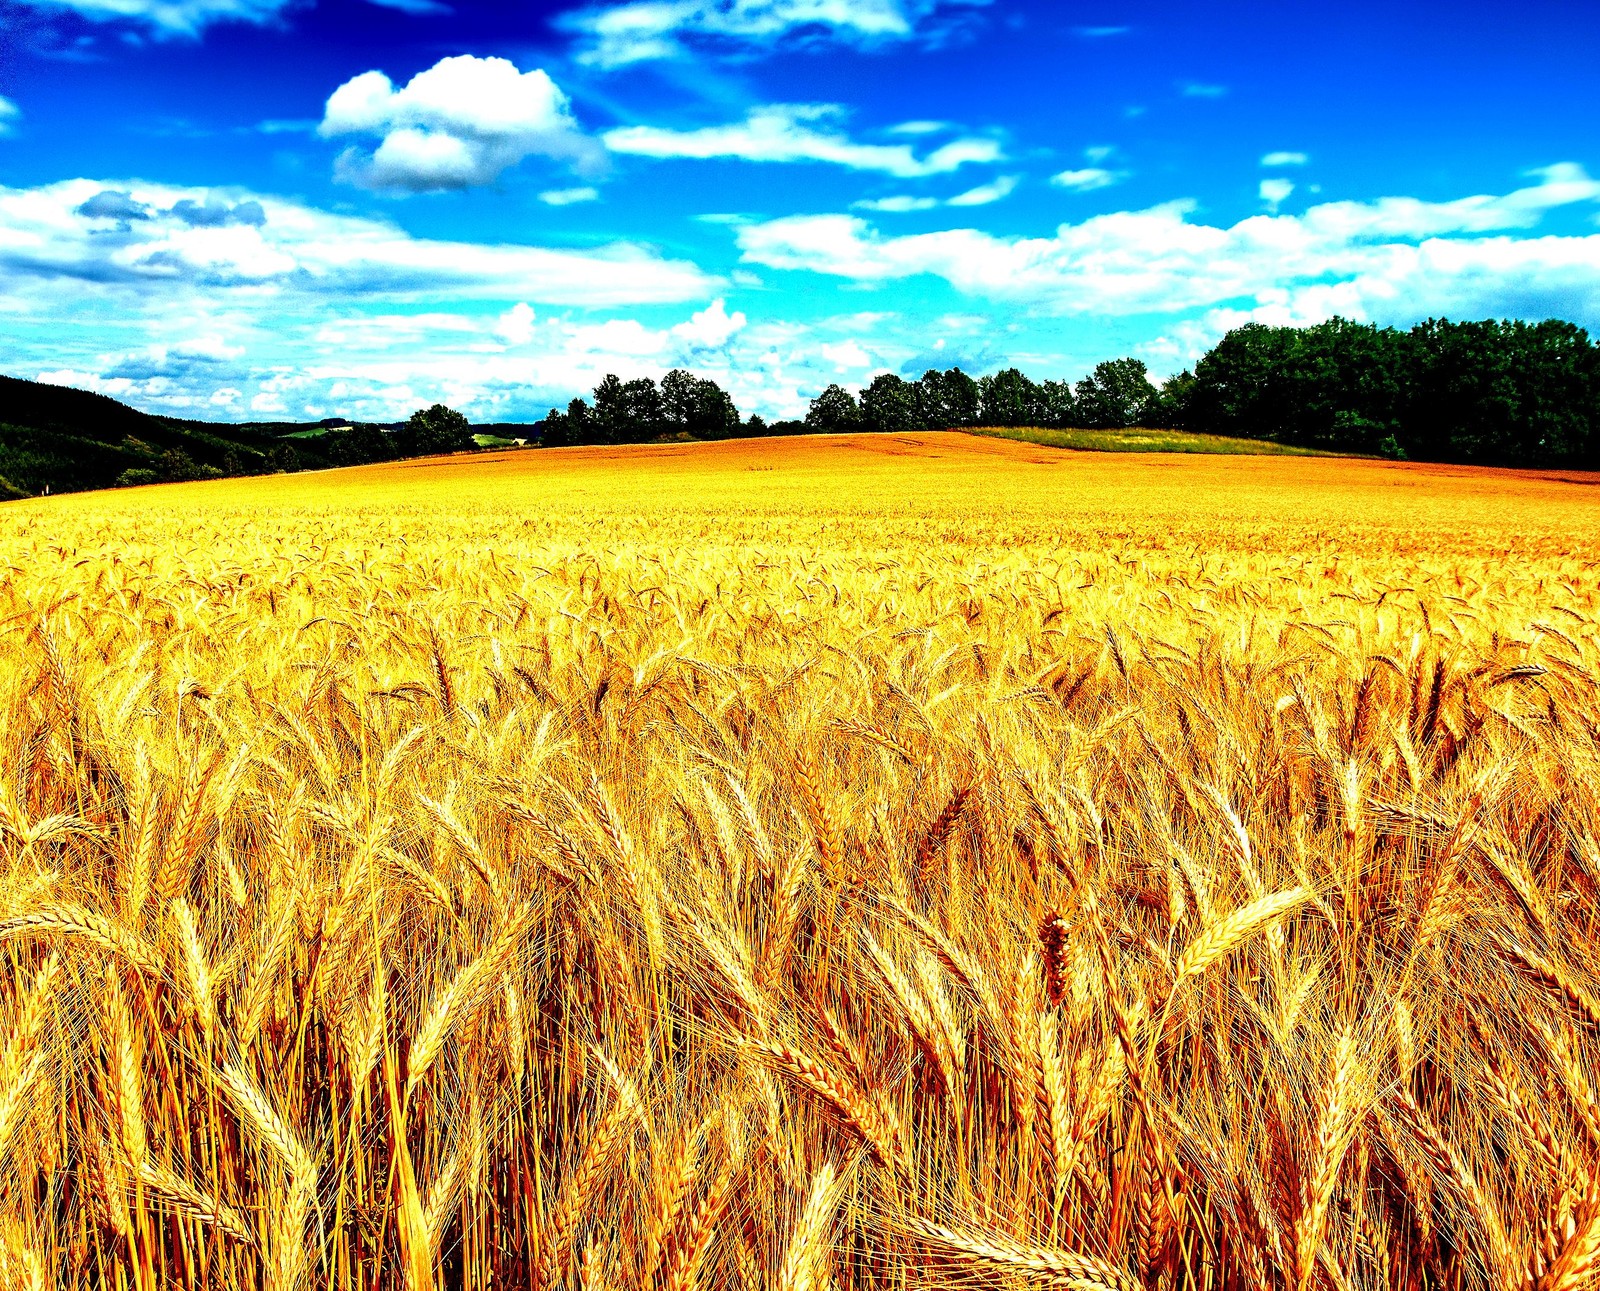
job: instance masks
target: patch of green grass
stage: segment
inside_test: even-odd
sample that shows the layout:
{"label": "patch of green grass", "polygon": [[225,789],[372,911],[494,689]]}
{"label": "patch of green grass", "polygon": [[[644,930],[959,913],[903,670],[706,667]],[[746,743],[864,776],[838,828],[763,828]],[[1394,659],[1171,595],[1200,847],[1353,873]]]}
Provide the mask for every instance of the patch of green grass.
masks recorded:
{"label": "patch of green grass", "polygon": [[1133,428],[1121,430],[1055,429],[1025,427],[1007,428],[971,428],[969,433],[1065,449],[1100,452],[1162,452],[1241,455],[1335,456],[1318,450],[1281,444],[1273,441],[1237,438],[1180,431]]}

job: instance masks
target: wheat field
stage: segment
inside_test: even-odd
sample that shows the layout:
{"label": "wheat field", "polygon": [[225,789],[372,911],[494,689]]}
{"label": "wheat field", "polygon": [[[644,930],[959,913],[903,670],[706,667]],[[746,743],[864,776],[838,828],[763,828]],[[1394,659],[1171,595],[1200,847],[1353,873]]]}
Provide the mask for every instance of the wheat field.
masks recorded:
{"label": "wheat field", "polygon": [[513,454],[27,502],[0,509],[0,1284],[8,1288],[525,1288],[840,1291],[933,1287],[1452,1289],[1592,1287],[1600,1270],[1600,632],[1600,479],[1317,459],[1076,455],[955,434]]}

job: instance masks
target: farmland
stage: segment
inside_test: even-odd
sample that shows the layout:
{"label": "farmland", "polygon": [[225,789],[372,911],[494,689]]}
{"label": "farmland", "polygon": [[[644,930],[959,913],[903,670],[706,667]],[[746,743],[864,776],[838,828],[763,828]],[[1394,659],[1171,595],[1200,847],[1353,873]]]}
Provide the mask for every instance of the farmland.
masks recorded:
{"label": "farmland", "polygon": [[1600,1262],[1600,631],[1600,476],[1309,457],[1092,454],[948,433],[487,454],[21,502],[0,509],[0,858],[0,1153],[0,1284],[132,1288],[904,1288],[910,1286],[1580,1288]]}

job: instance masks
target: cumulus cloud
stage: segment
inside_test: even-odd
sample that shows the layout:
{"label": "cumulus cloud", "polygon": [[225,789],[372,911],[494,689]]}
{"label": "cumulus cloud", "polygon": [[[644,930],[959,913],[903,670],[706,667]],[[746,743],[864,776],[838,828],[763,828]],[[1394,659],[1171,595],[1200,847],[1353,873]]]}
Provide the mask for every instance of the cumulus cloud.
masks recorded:
{"label": "cumulus cloud", "polygon": [[1287,179],[1273,178],[1261,181],[1259,188],[1259,197],[1274,214],[1294,192],[1297,185]]}
{"label": "cumulus cloud", "polygon": [[1321,204],[1295,216],[1264,214],[1224,228],[1193,221],[1193,203],[1175,202],[1142,211],[1114,213],[1060,226],[1052,237],[1007,238],[970,228],[888,237],[857,216],[796,217],[741,227],[736,234],[745,262],[780,269],[807,270],[861,282],[886,282],[930,273],[964,292],[1060,314],[1174,314],[1246,301],[1246,308],[1271,303],[1380,319],[1416,317],[1439,311],[1600,318],[1600,235],[1517,237],[1553,208],[1600,202],[1600,185],[1576,165],[1564,164],[1533,172],[1534,184],[1501,196],[1478,196],[1438,203],[1409,198]]}
{"label": "cumulus cloud", "polygon": [[723,299],[719,298],[704,310],[692,315],[688,321],[671,329],[671,335],[689,348],[695,350],[716,349],[724,346],[747,325],[747,317],[741,312],[728,313]]}
{"label": "cumulus cloud", "polygon": [[7,98],[0,96],[0,138],[6,137],[13,132],[15,123],[20,116],[20,110]]}
{"label": "cumulus cloud", "polygon": [[193,228],[223,228],[236,225],[259,228],[266,223],[265,209],[259,201],[245,200],[231,205],[214,193],[209,193],[203,203],[189,199],[182,199],[175,203],[166,214]]}
{"label": "cumulus cloud", "polygon": [[92,221],[113,221],[121,231],[127,232],[132,222],[150,220],[159,216],[168,217],[192,228],[222,228],[237,225],[259,228],[267,222],[265,208],[257,200],[242,200],[232,204],[218,192],[207,192],[203,199],[181,198],[164,210],[153,208],[146,202],[135,200],[130,192],[112,189],[102,189],[74,208],[74,213]]}
{"label": "cumulus cloud", "polygon": [[1306,153],[1293,151],[1275,151],[1265,154],[1261,159],[1260,165],[1265,168],[1279,168],[1295,166],[1303,166],[1309,163],[1309,158]]}
{"label": "cumulus cloud", "polygon": [[910,40],[920,34],[937,38],[953,15],[989,4],[989,0],[632,0],[628,3],[589,6],[566,16],[561,24],[580,34],[579,60],[606,68],[683,56],[692,45],[727,49],[770,49],[790,38],[816,38],[832,43],[867,45]]}
{"label": "cumulus cloud", "polygon": [[124,225],[131,221],[150,219],[150,210],[142,203],[136,202],[128,192],[106,189],[95,193],[75,208],[75,213],[90,219],[103,219],[112,220]]}
{"label": "cumulus cloud", "polygon": [[328,100],[318,132],[324,138],[363,136],[380,140],[374,149],[351,147],[338,159],[339,178],[371,189],[409,192],[440,191],[486,185],[531,154],[559,159],[592,171],[603,159],[598,145],[578,128],[567,96],[541,68],[523,73],[507,59],[463,55],[443,59],[399,89],[382,71],[368,71],[341,85]]}
{"label": "cumulus cloud", "polygon": [[681,131],[644,125],[615,128],[602,137],[614,152],[659,158],[730,159],[782,163],[809,162],[839,165],[856,170],[877,171],[900,178],[917,178],[953,172],[964,165],[992,163],[1004,157],[999,143],[989,138],[958,138],[919,158],[910,144],[874,144],[857,142],[829,125],[845,115],[842,106],[825,104],[777,104],[754,108],[741,123]]}

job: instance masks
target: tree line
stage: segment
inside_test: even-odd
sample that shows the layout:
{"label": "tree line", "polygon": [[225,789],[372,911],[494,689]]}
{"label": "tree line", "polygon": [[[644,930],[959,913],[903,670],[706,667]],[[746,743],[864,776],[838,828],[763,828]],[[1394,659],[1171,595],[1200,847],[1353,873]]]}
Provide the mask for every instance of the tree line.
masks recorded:
{"label": "tree line", "polygon": [[857,394],[835,383],[813,399],[803,422],[744,419],[717,383],[677,369],[657,383],[609,376],[595,389],[593,404],[579,398],[541,423],[545,446],[639,442],[663,437],[724,438],[740,435],[911,431],[987,427],[1118,429],[1141,427],[1184,430],[1395,458],[1528,466],[1600,467],[1600,348],[1574,323],[1430,320],[1407,331],[1338,319],[1303,328],[1250,324],[1232,331],[1190,369],[1156,384],[1137,357],[1106,361],[1078,382],[1031,379],[1014,366],[976,379],[956,366],[912,380],[881,374]]}

